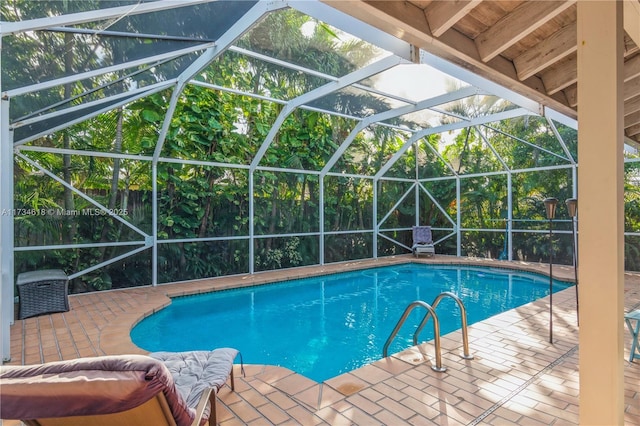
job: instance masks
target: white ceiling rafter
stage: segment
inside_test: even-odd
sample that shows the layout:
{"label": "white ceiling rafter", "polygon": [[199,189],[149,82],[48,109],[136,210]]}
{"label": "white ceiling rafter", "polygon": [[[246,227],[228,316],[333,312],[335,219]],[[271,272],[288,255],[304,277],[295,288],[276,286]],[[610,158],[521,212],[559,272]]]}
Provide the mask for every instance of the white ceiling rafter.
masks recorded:
{"label": "white ceiling rafter", "polygon": [[380,30],[339,10],[333,8],[327,4],[318,0],[296,0],[287,2],[293,8],[354,36],[360,39],[375,45],[395,55],[403,58],[408,61],[412,61],[412,48],[411,44],[386,32]]}
{"label": "white ceiling rafter", "polygon": [[533,143],[523,139],[515,136],[504,131],[489,125],[485,124],[483,127],[494,132],[501,134],[519,142],[526,145],[545,153],[555,157],[563,161],[571,162],[570,158],[564,157],[554,152]]}
{"label": "white ceiling rafter", "polygon": [[[25,138],[17,140],[13,143],[17,146],[27,143],[36,139],[67,128],[75,124],[77,124],[121,106],[131,103],[131,102],[161,91],[171,86],[174,83],[170,81],[162,84],[152,86],[133,95],[129,92],[124,93],[125,99],[111,104],[100,109],[54,126],[45,130],[32,134]],[[83,105],[76,110],[86,109],[90,106],[94,106],[103,104],[113,100],[115,98],[111,97]],[[68,110],[61,111],[62,115],[69,112]],[[56,112],[55,116],[59,116]],[[45,120],[37,120],[40,121],[47,121]]]}
{"label": "white ceiling rafter", "polygon": [[468,97],[479,93],[479,90],[473,87],[466,87],[447,94],[427,99],[414,105],[410,105],[393,109],[377,114],[368,117],[362,120],[350,133],[341,144],[338,149],[324,167],[322,171],[324,175],[331,169],[348,148],[359,132],[371,124],[376,123],[413,112],[429,108],[434,106]]}
{"label": "white ceiling rafter", "polygon": [[253,160],[251,165],[253,170],[256,168],[287,117],[298,107],[319,98],[351,85],[368,77],[374,75],[392,67],[402,62],[402,58],[391,56],[382,59],[361,69],[355,71],[335,81],[310,91],[288,102],[275,121]]}
{"label": "white ceiling rafter", "polygon": [[188,54],[207,49],[215,45],[215,43],[209,43],[182,49],[168,53],[162,54],[120,64],[80,73],[70,76],[68,76],[10,90],[3,92],[3,97],[10,98],[64,85],[118,71],[168,59],[176,58]]}
{"label": "white ceiling rafter", "polygon": [[475,129],[485,145],[491,150],[494,155],[505,171],[509,171],[510,169],[511,168],[507,165],[505,161],[488,139],[480,130],[479,126],[474,126],[473,128]]}
{"label": "white ceiling rafter", "polygon": [[390,168],[406,151],[415,141],[429,135],[442,133],[463,128],[470,127],[522,116],[531,114],[529,111],[523,108],[519,108],[474,118],[467,121],[452,123],[425,129],[417,132],[409,139],[405,143],[380,169],[375,176],[376,179],[381,178]]}
{"label": "white ceiling rafter", "polygon": [[428,65],[444,73],[466,82],[487,92],[528,110],[535,114],[541,114],[542,108],[539,103],[502,86],[457,65],[445,60],[425,51],[420,51],[420,57],[421,63]]}
{"label": "white ceiling rafter", "polygon": [[[274,58],[242,48],[231,46],[228,50],[269,63],[271,63],[294,71],[301,72],[307,75],[313,76],[325,79],[329,81],[337,81],[339,77],[328,74],[311,69],[282,60]],[[409,104],[415,104],[415,101],[390,93],[386,91],[371,87],[359,83],[355,83],[350,86],[359,89],[391,99],[397,100]]]}
{"label": "white ceiling rafter", "polygon": [[175,79],[128,91],[116,94],[106,98],[102,98],[63,109],[21,120],[11,123],[11,129],[15,130],[21,127],[43,121],[46,121],[59,116],[89,108],[115,100],[123,98],[128,98],[127,102],[144,97],[163,89],[171,86],[175,83]]}
{"label": "white ceiling rafter", "polygon": [[273,7],[272,3],[261,2],[255,5],[248,11],[226,31],[217,41],[214,46],[208,49],[184,71],[180,75],[170,101],[156,145],[154,152],[154,160],[160,157],[173,114],[175,110],[179,97],[185,86],[193,77],[204,69],[228,48],[230,47],[232,43],[249,29],[269,11],[278,9],[278,7]]}
{"label": "white ceiling rafter", "polygon": [[36,19],[24,21],[10,22],[3,21],[0,27],[0,36],[7,36],[15,33],[40,30],[58,26],[75,25],[91,22],[115,19],[120,19],[125,16],[134,15],[171,9],[186,7],[199,4],[212,2],[218,0],[183,0],[179,1],[173,0],[158,0],[158,1],[139,3],[132,6],[124,6],[112,8],[99,9],[91,11]]}
{"label": "white ceiling rafter", "polygon": [[[288,101],[274,98],[269,96],[261,95],[241,90],[233,89],[213,84],[195,80],[192,80],[188,83],[194,85],[211,89],[234,94],[240,96],[244,96],[262,100],[275,103],[282,105],[286,105]],[[340,117],[359,122],[360,121],[367,119],[367,117],[361,117],[324,109],[307,105],[302,105],[297,108],[305,110],[317,112],[336,117]],[[377,125],[409,132],[414,132],[414,129],[409,129],[395,125],[386,123],[378,122]]]}

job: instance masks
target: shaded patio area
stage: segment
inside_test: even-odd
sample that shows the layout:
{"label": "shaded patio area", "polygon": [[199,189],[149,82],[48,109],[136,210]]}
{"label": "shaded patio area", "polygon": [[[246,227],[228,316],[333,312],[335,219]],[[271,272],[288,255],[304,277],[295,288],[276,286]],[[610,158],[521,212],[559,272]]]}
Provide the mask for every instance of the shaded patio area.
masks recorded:
{"label": "shaded patio area", "polygon": [[[245,377],[236,364],[236,392],[227,386],[219,394],[218,419],[221,425],[314,424],[346,425],[409,424],[473,425],[478,424],[578,424],[578,329],[576,323],[575,289],[571,288],[554,294],[554,344],[548,342],[548,299],[544,298],[469,326],[470,349],[475,358],[471,360],[460,359],[461,337],[459,331],[448,334],[442,338],[444,374],[435,372],[429,367],[433,361],[433,348],[430,342],[409,349],[343,375],[318,383],[285,368],[261,365],[244,365]],[[415,261],[410,255],[308,268],[299,268],[258,274],[70,296],[70,312],[17,320],[12,327],[11,364],[29,364],[88,356],[127,353],[145,353],[130,342],[129,331],[138,321],[170,303],[170,297],[348,270]],[[630,335],[625,328],[625,424],[640,424],[640,364],[627,362],[631,340]],[[416,260],[426,262],[506,266],[547,273],[548,265],[437,256],[433,259]],[[640,274],[625,274],[625,312],[640,307]],[[554,278],[573,280],[573,268],[554,265]]]}

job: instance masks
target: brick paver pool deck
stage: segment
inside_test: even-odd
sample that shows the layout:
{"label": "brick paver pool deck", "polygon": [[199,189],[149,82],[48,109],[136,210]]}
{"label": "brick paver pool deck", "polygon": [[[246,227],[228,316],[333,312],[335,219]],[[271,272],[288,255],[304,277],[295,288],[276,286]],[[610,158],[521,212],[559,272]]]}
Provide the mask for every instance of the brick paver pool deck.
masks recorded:
{"label": "brick paver pool deck", "polygon": [[[219,393],[218,420],[220,425],[531,425],[578,425],[578,331],[574,287],[553,294],[553,344],[549,343],[549,306],[547,297],[469,326],[469,341],[474,360],[465,360],[458,355],[462,352],[461,333],[457,331],[442,337],[442,360],[447,372],[433,372],[434,350],[432,342],[421,344],[320,384],[285,368],[265,365],[244,365],[244,378],[239,365],[235,365],[236,389],[233,393],[228,385]],[[30,364],[88,356],[129,353],[146,353],[131,342],[129,332],[138,321],[169,304],[171,297],[321,274],[414,261],[515,267],[547,274],[549,265],[437,256],[432,259],[414,259],[408,255],[389,258],[283,270],[257,274],[69,296],[71,311],[15,321],[12,327],[11,344],[12,364]],[[628,362],[631,334],[625,328],[625,425],[640,425],[640,361]],[[640,308],[640,274],[626,273],[625,278],[625,312]],[[554,265],[554,278],[573,280],[573,268]],[[212,333],[221,332],[210,323]],[[7,426],[20,423],[4,421]]]}

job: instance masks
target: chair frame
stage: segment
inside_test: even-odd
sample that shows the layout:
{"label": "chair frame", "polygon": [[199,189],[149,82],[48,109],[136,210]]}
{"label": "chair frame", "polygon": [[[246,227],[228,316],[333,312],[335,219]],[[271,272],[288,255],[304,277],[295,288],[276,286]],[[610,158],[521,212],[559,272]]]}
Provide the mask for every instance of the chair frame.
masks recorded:
{"label": "chair frame", "polygon": [[[176,379],[164,365],[162,360],[139,355],[114,357],[136,365],[131,368],[125,367],[114,369],[92,368],[82,364],[76,369],[64,366],[65,361],[31,366],[3,367],[0,371],[0,387],[6,392],[0,392],[0,397],[5,396],[2,418],[6,420],[21,420],[26,426],[103,426],[141,424],[148,424],[156,426],[178,426],[171,408],[183,403],[186,408],[186,397],[174,385]],[[126,380],[127,385],[123,389],[140,391],[140,401],[144,401],[132,407],[132,403],[125,405],[123,410],[115,412],[101,410],[94,412],[86,406],[72,415],[60,415],[60,410],[54,407],[55,413],[48,409],[39,413],[35,419],[18,419],[18,413],[33,412],[24,400],[33,394],[34,390],[29,390],[31,386],[47,386],[38,392],[35,401],[41,401],[50,391],[53,398],[58,398],[56,383],[67,388],[78,380],[78,376],[85,377],[85,371],[94,373],[87,379],[79,379],[78,386],[89,389],[99,389],[104,380],[114,381]],[[222,377],[223,373],[216,374],[217,379],[207,383],[197,399],[197,405],[191,407],[195,415],[189,426],[209,425],[213,426],[217,424],[217,396],[219,389],[226,381],[230,380],[231,390],[235,391],[235,384],[233,362],[234,354],[229,361],[228,351],[237,354],[233,349],[226,348],[219,352],[211,351],[213,363],[229,362],[229,370],[226,377]],[[106,356],[81,359],[72,361],[86,360],[90,363],[111,361],[115,358]],[[170,404],[165,394],[168,388],[174,389],[168,395],[183,401]],[[95,400],[102,398],[102,393],[94,393],[90,407],[95,407]],[[62,402],[51,402],[58,406],[70,395],[67,391],[62,391],[65,396],[60,398]],[[150,388],[142,382],[152,383],[148,379],[157,384]],[[207,411],[209,406],[208,420],[203,423],[203,418]],[[108,396],[113,399],[113,392],[107,391]],[[131,385],[132,380],[137,380],[136,385]],[[117,401],[124,396],[107,401]],[[44,412],[55,417],[45,417]],[[186,424],[184,414],[181,423]],[[177,354],[189,354],[189,351]],[[79,404],[73,404],[77,410]]]}
{"label": "chair frame", "polygon": [[[417,258],[421,254],[425,254],[429,257],[433,257],[435,254],[435,250],[432,239],[431,234],[431,226],[412,226],[412,236],[413,240],[412,251],[413,255]],[[430,237],[428,241],[418,241],[419,237],[416,236],[422,230],[427,230]]]}

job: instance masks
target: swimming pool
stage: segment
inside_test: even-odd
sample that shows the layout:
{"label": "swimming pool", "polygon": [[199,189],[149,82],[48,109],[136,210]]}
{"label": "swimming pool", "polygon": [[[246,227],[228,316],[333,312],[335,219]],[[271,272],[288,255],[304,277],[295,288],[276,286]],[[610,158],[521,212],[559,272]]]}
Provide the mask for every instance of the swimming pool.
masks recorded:
{"label": "swimming pool", "polygon": [[[418,299],[430,303],[444,290],[457,294],[466,306],[468,323],[473,323],[548,295],[549,281],[547,276],[505,269],[417,264],[404,264],[296,280],[279,283],[177,298],[166,308],[140,322],[131,332],[131,338],[137,346],[150,351],[177,351],[231,347],[240,349],[245,363],[283,366],[319,382],[365,365],[381,358],[384,344],[408,304]],[[453,299],[446,298],[436,307],[442,335],[460,328],[460,312]],[[403,350],[412,345],[413,332],[424,315],[425,310],[415,309],[388,350],[390,354]],[[433,328],[430,322],[420,335],[420,341],[433,339]],[[554,291],[565,289],[572,284],[554,280]]]}

